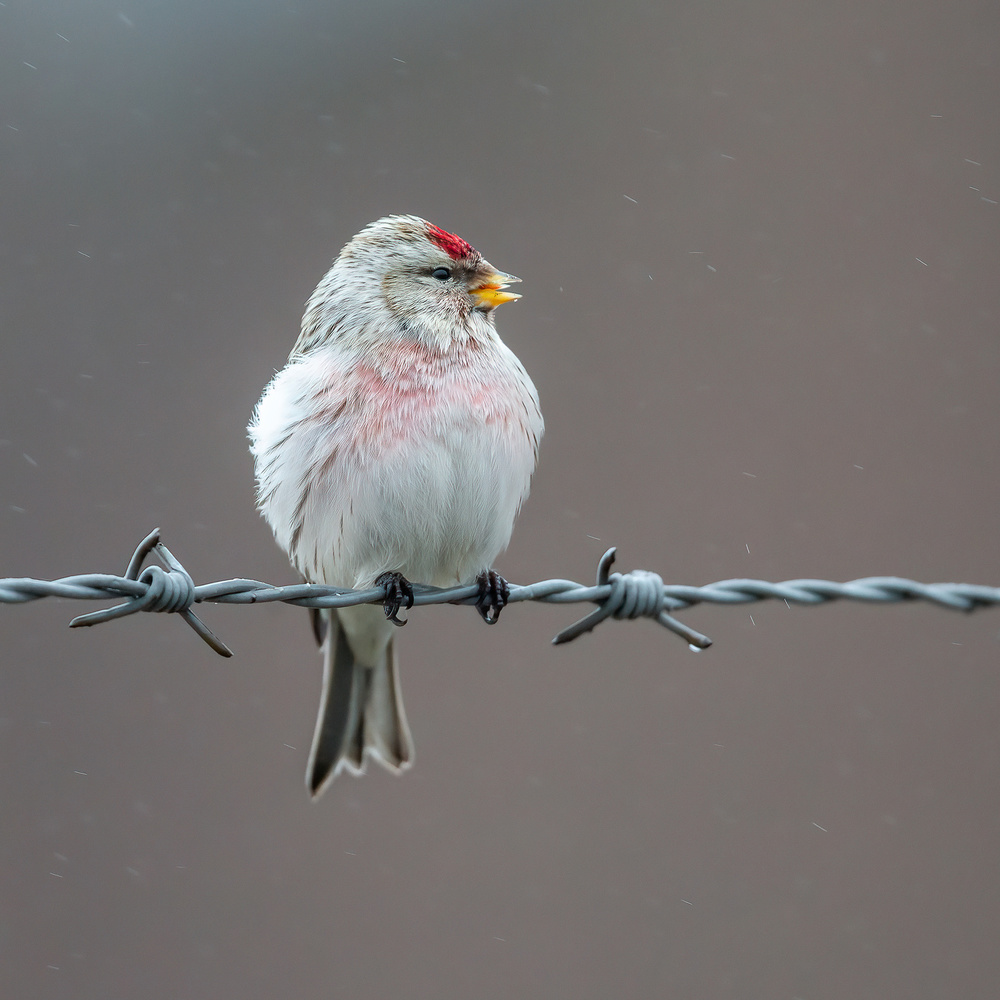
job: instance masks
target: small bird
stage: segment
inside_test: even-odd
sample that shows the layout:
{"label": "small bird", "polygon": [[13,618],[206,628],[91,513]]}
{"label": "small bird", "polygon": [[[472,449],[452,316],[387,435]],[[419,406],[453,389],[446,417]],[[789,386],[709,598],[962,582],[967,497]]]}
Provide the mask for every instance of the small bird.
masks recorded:
{"label": "small bird", "polygon": [[494,623],[507,600],[508,586],[491,564],[509,542],[515,517],[527,495],[544,427],[537,392],[524,367],[496,333],[494,309],[521,296],[506,289],[519,279],[494,268],[468,242],[416,216],[388,216],[368,225],[345,246],[308,301],[299,336],[285,365],[264,389],[248,428],[256,474],[258,507],[293,565],[307,582],[350,588],[385,588],[385,608],[369,605],[313,612],[313,627],[324,660],[321,702],[305,779],[315,799],[342,770],[362,774],[368,756],[397,774],[413,764],[413,747],[401,696],[394,639],[399,609],[412,605],[412,582],[444,587],[479,582],[478,610],[486,622]]}

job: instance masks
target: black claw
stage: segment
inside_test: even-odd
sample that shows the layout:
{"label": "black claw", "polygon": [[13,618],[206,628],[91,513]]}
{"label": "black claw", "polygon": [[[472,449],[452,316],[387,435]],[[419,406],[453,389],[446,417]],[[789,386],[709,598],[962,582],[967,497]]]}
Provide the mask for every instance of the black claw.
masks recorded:
{"label": "black claw", "polygon": [[509,598],[509,586],[506,580],[492,569],[480,574],[477,579],[479,590],[479,595],[475,606],[485,623],[491,625],[496,623]]}
{"label": "black claw", "polygon": [[398,627],[406,625],[406,620],[398,618],[398,611],[402,608],[408,609],[413,606],[414,596],[412,586],[399,572],[385,572],[375,580],[375,586],[384,588],[385,596],[383,605],[386,618]]}

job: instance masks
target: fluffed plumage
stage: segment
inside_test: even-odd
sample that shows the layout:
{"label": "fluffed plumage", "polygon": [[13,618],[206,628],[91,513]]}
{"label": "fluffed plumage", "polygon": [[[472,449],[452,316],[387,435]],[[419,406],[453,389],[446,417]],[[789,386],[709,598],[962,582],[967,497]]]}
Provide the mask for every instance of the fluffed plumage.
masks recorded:
{"label": "fluffed plumage", "polygon": [[[519,361],[497,336],[493,309],[517,297],[505,289],[515,279],[495,269],[465,241],[413,216],[389,216],[369,225],[346,245],[309,300],[298,339],[287,362],[265,389],[248,429],[255,463],[259,508],[296,569],[307,581],[353,588],[371,588],[384,573],[396,573],[410,581],[441,586],[472,583],[508,544],[515,516],[528,492],[543,427],[536,389]],[[309,791],[316,797],[341,770],[362,772],[367,755],[397,773],[413,763],[412,743],[401,698],[394,646],[395,626],[376,605],[319,612],[324,667],[322,699],[307,775]]]}

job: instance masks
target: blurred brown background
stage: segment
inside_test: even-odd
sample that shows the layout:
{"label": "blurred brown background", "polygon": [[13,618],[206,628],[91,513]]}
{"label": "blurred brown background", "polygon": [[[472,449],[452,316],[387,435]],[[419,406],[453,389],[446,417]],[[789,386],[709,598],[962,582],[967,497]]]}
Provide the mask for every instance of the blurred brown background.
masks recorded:
{"label": "blurred brown background", "polygon": [[[136,542],[154,525],[199,583],[238,575],[290,583],[294,576],[255,512],[244,427],[261,388],[294,342],[304,301],[340,246],[365,223],[390,212],[415,212],[467,238],[500,267],[524,277],[524,301],[499,313],[499,329],[537,381],[549,426],[533,491],[500,568],[516,583],[557,576],[589,580],[604,548],[673,582],[892,574],[998,585],[1000,11],[995,2],[525,3],[52,3],[0,7],[0,339],[0,576],[122,571]],[[578,609],[518,605],[488,630],[468,608],[422,610],[399,638],[418,766],[401,781],[375,771],[310,805],[302,782],[320,675],[304,612],[280,606],[203,610],[237,658],[218,659],[179,620],[146,616],[78,633],[64,626],[90,605],[52,601],[0,609],[0,986],[4,997],[804,998],[995,998],[999,974],[998,612],[964,616],[927,606],[699,608],[684,617],[717,641],[701,656],[649,622],[611,623],[567,648],[547,644]]]}

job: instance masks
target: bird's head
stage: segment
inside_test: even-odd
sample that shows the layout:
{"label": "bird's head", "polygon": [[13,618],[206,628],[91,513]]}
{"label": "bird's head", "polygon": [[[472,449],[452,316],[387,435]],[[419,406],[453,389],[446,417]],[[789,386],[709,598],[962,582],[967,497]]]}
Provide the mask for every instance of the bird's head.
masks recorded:
{"label": "bird's head", "polygon": [[298,349],[306,349],[329,337],[340,337],[346,330],[376,341],[402,336],[446,348],[452,343],[492,334],[494,309],[521,296],[506,289],[519,279],[494,268],[483,256],[464,240],[416,216],[388,216],[369,225],[346,245],[308,302]]}

